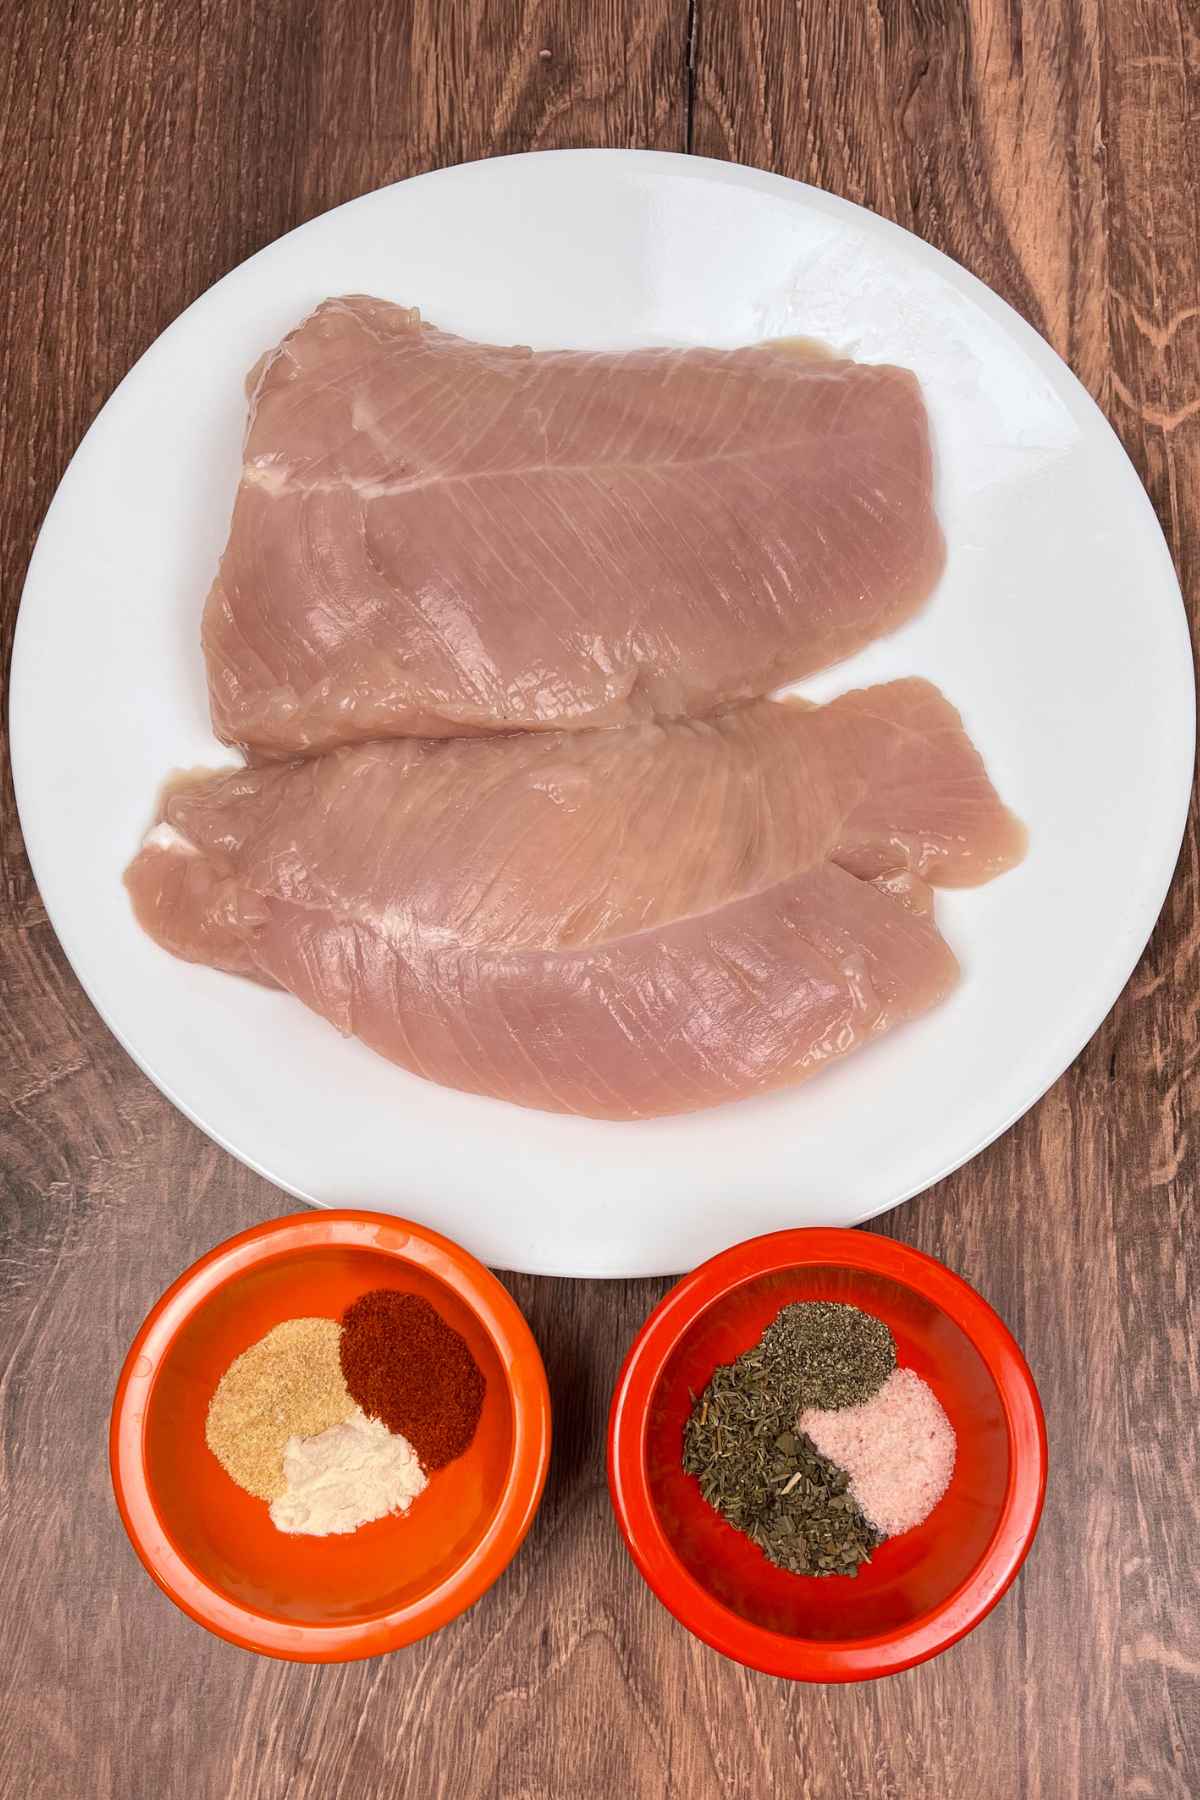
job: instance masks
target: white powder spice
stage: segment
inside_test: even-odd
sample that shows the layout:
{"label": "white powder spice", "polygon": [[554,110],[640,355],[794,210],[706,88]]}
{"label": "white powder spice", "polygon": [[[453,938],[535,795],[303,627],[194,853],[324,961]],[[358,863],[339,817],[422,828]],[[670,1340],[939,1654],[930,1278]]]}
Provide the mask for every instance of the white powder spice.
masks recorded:
{"label": "white powder spice", "polygon": [[290,1437],[283,1453],[284,1491],[273,1501],[269,1513],[274,1524],[283,1532],[319,1536],[348,1533],[391,1512],[406,1512],[428,1482],[410,1442],[356,1408],[348,1418],[313,1437]]}
{"label": "white powder spice", "polygon": [[912,1369],[897,1368],[870,1399],[859,1405],[838,1410],[808,1408],[799,1415],[798,1428],[809,1436],[818,1451],[845,1470],[850,1477],[850,1492],[870,1522],[889,1538],[921,1524],[944,1494],[954,1469],[957,1439],[946,1413],[929,1387]]}

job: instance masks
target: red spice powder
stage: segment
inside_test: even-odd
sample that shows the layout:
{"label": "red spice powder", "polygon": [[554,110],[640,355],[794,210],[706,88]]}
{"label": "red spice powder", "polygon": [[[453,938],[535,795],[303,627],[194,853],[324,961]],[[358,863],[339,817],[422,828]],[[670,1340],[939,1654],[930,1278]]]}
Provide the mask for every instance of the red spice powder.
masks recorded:
{"label": "red spice powder", "polygon": [[427,1299],[412,1293],[379,1288],[360,1296],[345,1312],[340,1343],[341,1366],[349,1394],[368,1416],[380,1419],[388,1429],[407,1438],[427,1472],[441,1468],[466,1451],[478,1427],[487,1382],[462,1335],[446,1323]]}

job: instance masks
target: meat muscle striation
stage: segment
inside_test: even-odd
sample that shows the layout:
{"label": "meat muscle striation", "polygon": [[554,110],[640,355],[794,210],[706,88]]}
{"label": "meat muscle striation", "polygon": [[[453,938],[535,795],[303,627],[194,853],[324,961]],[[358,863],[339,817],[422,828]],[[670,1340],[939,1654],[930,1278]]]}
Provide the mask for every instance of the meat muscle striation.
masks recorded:
{"label": "meat muscle striation", "polygon": [[915,376],[905,369],[822,359],[787,343],[738,349],[639,349],[621,353],[541,352],[471,343],[426,325],[415,311],[363,296],[329,300],[260,362],[251,379],[249,427],[229,540],[206,607],[202,634],[217,734],[261,757],[289,757],[374,738],[569,729],[707,714],[840,660],[901,623],[925,600],[942,566],[926,413]]}
{"label": "meat muscle striation", "polygon": [[553,1111],[624,1120],[694,1110],[794,1082],[937,1002],[956,982],[956,961],[933,923],[928,886],[983,882],[1021,858],[1024,830],[1000,801],[952,706],[929,683],[913,679],[848,694],[824,707],[761,700],[706,721],[649,722],[620,731],[431,742],[395,740],[220,775],[175,791],[127,875],[138,918],[174,954],[278,985],[403,1067],[443,1084]]}

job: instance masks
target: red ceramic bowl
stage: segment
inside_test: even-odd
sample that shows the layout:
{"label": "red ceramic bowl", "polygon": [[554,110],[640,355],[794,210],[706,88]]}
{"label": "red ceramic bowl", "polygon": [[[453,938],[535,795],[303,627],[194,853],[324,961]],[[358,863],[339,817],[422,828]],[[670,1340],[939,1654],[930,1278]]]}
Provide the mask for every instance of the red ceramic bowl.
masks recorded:
{"label": "red ceramic bowl", "polygon": [[[1009,1331],[982,1298],[939,1262],[889,1239],[856,1230],[809,1229],[770,1234],[738,1245],[702,1265],[673,1289],[649,1318],[628,1355],[616,1387],[609,1424],[609,1483],[616,1516],[634,1561],[660,1600],[686,1628],[718,1651],[766,1673],[816,1682],[854,1681],[895,1673],[939,1653],[971,1630],[997,1602],[1015,1576],[1035,1536],[1044,1497],[1047,1456],[1043,1414],[1030,1370]],[[682,1435],[690,1407],[718,1364],[728,1363],[752,1345],[784,1304],[801,1299],[844,1300],[883,1317],[895,1336],[899,1364],[915,1369],[932,1387],[957,1432],[957,1461],[948,1491],[922,1526],[883,1544],[855,1579],[798,1577],[779,1570],[703,1501],[697,1482],[681,1470]]]}
{"label": "red ceramic bowl", "polygon": [[[137,1553],[155,1581],[184,1611],[221,1637],[250,1650],[300,1661],[331,1662],[371,1656],[422,1638],[465,1610],[494,1582],[517,1552],[540,1502],[550,1453],[550,1403],[542,1360],[525,1320],[503,1286],[468,1253],[433,1231],[393,1217],[358,1211],[314,1211],[276,1219],[222,1243],[182,1275],[156,1304],[138,1333],[118,1381],[111,1422],[110,1461],[119,1511]],[[204,1442],[205,1415],[219,1378],[233,1358],[285,1318],[308,1315],[338,1317],[355,1297],[378,1286],[422,1293],[467,1340],[488,1384],[479,1427],[467,1453],[433,1476],[406,1516],[380,1519],[348,1535],[319,1538],[282,1534],[270,1522],[267,1508],[231,1481]]]}

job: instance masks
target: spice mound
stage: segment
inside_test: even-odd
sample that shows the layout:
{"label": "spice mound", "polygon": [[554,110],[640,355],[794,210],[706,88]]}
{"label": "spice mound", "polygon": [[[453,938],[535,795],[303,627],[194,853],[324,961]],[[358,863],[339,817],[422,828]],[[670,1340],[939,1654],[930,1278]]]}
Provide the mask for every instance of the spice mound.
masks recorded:
{"label": "spice mound", "polygon": [[953,1471],[957,1446],[953,1427],[933,1392],[912,1369],[896,1369],[877,1394],[863,1404],[838,1411],[807,1410],[800,1415],[799,1426],[820,1453],[839,1464],[850,1475],[849,1491],[867,1517],[883,1536],[896,1536],[921,1524],[945,1492]]}
{"label": "spice mound", "polygon": [[348,1419],[311,1438],[290,1437],[284,1453],[285,1490],[271,1505],[270,1518],[282,1532],[324,1535],[349,1533],[393,1511],[405,1512],[428,1483],[412,1445],[355,1407]]}
{"label": "spice mound", "polygon": [[784,1307],[763,1335],[756,1349],[748,1353],[781,1397],[786,1391],[792,1401],[824,1408],[839,1408],[858,1404],[877,1392],[896,1366],[896,1350],[891,1331],[881,1319],[852,1305],[838,1302],[797,1302]]}
{"label": "spice mound", "polygon": [[340,1326],[330,1318],[304,1317],[281,1322],[229,1365],[214,1394],[206,1416],[206,1441],[230,1477],[247,1492],[270,1503],[285,1489],[284,1452],[290,1438],[316,1435],[348,1418],[355,1408],[342,1376],[339,1356]]}
{"label": "spice mound", "polygon": [[346,1308],[340,1345],[341,1365],[348,1391],[364,1412],[410,1440],[426,1470],[438,1470],[462,1454],[471,1442],[480,1420],[486,1382],[463,1336],[445,1322],[427,1300],[415,1294],[383,1289],[366,1293]]}
{"label": "spice mound", "polygon": [[812,1301],[784,1306],[756,1344],[733,1363],[717,1367],[684,1427],[683,1469],[696,1477],[705,1500],[761,1548],[765,1558],[792,1574],[807,1576],[856,1575],[878,1544],[921,1523],[946,1490],[954,1465],[954,1430],[932,1392],[914,1371],[896,1368],[896,1343],[883,1319],[842,1302]]}
{"label": "spice mound", "polygon": [[206,1416],[205,1441],[228,1475],[249,1494],[268,1504],[272,1521],[281,1532],[319,1536],[348,1533],[389,1514],[405,1513],[428,1484],[429,1476],[463,1454],[472,1441],[481,1415],[487,1384],[464,1338],[421,1296],[381,1288],[353,1301],[342,1320],[307,1317],[283,1321],[232,1362],[215,1389]]}

